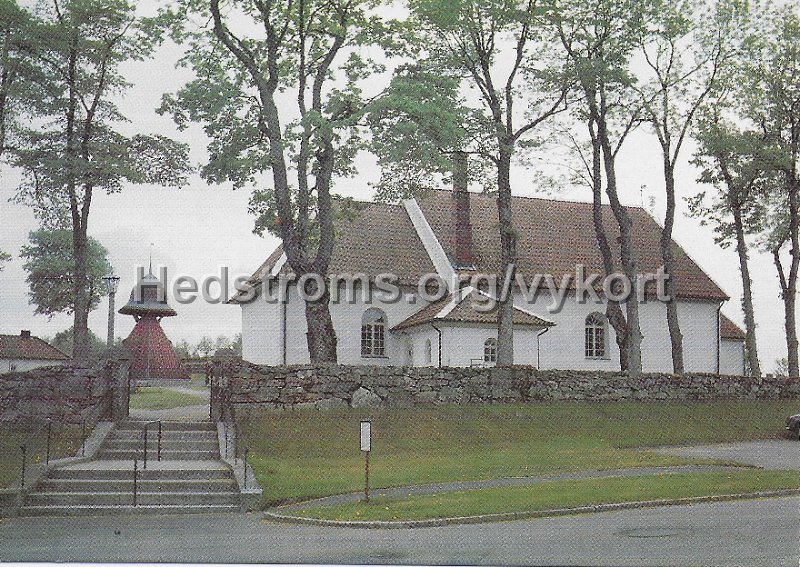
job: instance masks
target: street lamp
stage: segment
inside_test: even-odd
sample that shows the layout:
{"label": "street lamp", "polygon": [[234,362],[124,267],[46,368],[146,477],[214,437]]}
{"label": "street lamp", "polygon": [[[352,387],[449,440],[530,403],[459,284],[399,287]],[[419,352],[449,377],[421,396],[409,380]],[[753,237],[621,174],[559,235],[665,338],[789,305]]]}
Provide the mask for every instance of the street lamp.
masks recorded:
{"label": "street lamp", "polygon": [[115,339],[114,331],[115,311],[115,295],[117,291],[120,279],[120,277],[110,274],[102,278],[105,283],[109,298],[108,328],[107,333],[107,347],[112,349]]}

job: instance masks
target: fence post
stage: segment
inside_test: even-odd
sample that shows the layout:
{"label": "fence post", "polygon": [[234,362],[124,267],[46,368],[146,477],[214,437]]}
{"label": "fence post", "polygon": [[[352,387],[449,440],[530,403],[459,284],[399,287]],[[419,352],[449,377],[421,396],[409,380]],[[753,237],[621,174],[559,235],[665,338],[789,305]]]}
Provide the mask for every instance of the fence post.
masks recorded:
{"label": "fence post", "polygon": [[134,458],[133,477],[133,507],[137,507],[137,487],[138,465],[138,459]]}
{"label": "fence post", "polygon": [[162,423],[160,419],[158,422],[158,438],[157,455],[157,459],[160,463],[161,460],[162,442]]}
{"label": "fence post", "polygon": [[245,447],[244,452],[244,475],[243,473],[244,481],[244,489],[247,489],[247,462],[249,449]]}
{"label": "fence post", "polygon": [[46,450],[46,465],[49,465],[51,449],[52,420],[48,416],[47,423],[47,427]]}
{"label": "fence post", "polygon": [[26,457],[27,447],[23,444],[20,448],[22,457],[21,472],[21,489],[24,489],[25,484],[26,462]]}
{"label": "fence post", "polygon": [[85,458],[85,452],[86,432],[86,424],[85,419],[81,419],[81,456]]}
{"label": "fence post", "polygon": [[144,439],[143,464],[143,468],[147,470],[147,456],[148,434],[148,425],[150,424],[145,424],[144,429]]}

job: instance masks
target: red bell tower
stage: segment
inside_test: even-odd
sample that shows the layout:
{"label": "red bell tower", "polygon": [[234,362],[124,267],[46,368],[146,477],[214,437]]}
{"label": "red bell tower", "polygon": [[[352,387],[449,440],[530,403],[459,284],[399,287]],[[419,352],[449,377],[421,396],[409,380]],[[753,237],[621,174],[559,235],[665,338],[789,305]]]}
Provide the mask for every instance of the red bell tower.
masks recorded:
{"label": "red bell tower", "polygon": [[122,343],[131,355],[130,375],[132,380],[138,381],[157,380],[189,380],[189,375],[175,352],[172,344],[165,334],[160,324],[162,318],[178,315],[167,303],[166,294],[161,282],[152,274],[152,263],[149,271],[132,290],[129,302],[119,310],[120,314],[132,315],[137,323],[130,334]]}

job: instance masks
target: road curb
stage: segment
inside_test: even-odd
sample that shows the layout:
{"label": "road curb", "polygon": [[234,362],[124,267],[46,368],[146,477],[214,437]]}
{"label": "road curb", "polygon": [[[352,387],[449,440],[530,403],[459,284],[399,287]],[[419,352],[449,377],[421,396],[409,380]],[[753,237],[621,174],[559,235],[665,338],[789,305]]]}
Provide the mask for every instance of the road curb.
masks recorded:
{"label": "road curb", "polygon": [[274,511],[267,511],[263,514],[266,520],[288,524],[318,526],[375,529],[421,528],[465,524],[472,524],[584,514],[623,510],[730,501],[780,497],[800,495],[800,489],[783,489],[779,490],[734,494],[703,496],[674,499],[605,504],[568,508],[480,515],[407,521],[340,521],[309,518],[278,513]]}

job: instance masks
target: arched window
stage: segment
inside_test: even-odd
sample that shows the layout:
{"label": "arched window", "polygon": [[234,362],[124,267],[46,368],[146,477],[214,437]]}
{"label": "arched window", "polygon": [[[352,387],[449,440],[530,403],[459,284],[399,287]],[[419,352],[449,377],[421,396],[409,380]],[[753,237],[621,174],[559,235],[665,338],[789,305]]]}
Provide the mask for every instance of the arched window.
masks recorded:
{"label": "arched window", "polygon": [[361,353],[362,357],[385,357],[385,338],[386,316],[382,310],[375,308],[369,308],[364,314],[362,318],[361,335]]}
{"label": "arched window", "polygon": [[432,341],[428,338],[425,343],[425,360],[427,364],[431,364],[432,362]]}
{"label": "arched window", "polygon": [[496,363],[497,359],[497,342],[495,338],[490,338],[485,341],[484,346],[484,362],[489,363]]}
{"label": "arched window", "polygon": [[592,313],[586,317],[585,326],[585,357],[591,359],[602,359],[606,357],[606,319],[601,313]]}

